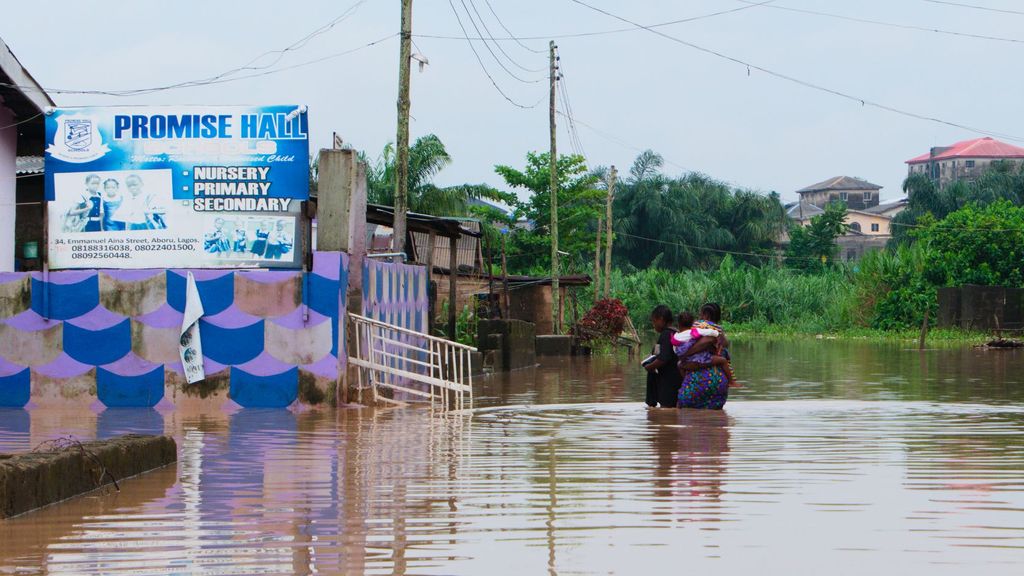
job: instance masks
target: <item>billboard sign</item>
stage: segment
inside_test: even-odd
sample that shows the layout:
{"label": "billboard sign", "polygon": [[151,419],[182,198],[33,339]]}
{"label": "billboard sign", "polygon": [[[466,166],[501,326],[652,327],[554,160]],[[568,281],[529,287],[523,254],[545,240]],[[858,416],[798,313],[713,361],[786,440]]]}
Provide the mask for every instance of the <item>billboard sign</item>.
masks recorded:
{"label": "billboard sign", "polygon": [[301,267],[301,201],[308,199],[308,121],[304,107],[283,105],[259,107],[180,106],[59,108],[46,117],[45,191],[48,202],[49,263],[51,268],[140,268]]}

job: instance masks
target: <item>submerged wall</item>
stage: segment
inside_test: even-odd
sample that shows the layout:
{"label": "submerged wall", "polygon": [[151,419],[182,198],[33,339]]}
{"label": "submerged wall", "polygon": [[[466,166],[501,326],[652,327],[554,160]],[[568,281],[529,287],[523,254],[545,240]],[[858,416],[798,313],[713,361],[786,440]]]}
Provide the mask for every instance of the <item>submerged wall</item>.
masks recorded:
{"label": "submerged wall", "polygon": [[108,407],[148,407],[192,402],[221,403],[230,400],[244,407],[285,407],[297,402],[314,405],[333,401],[338,373],[345,368],[343,311],[348,279],[348,257],[341,252],[316,252],[312,271],[305,276],[298,271],[193,270],[206,315],[199,321],[207,380],[190,386],[184,380],[177,345],[184,305],[187,270],[95,270],[52,272],[45,283],[41,273],[0,273],[0,407],[91,405],[98,403]]}

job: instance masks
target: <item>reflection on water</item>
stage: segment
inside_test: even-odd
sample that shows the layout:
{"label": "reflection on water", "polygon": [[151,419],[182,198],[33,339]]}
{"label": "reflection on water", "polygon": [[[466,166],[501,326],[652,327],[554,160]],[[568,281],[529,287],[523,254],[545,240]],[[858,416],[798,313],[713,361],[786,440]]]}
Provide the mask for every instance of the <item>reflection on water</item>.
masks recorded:
{"label": "reflection on water", "polygon": [[364,573],[399,574],[674,573],[705,568],[720,573],[963,573],[968,566],[992,574],[1020,574],[1024,561],[1024,355],[968,351],[912,352],[893,347],[825,342],[736,345],[737,371],[748,387],[736,391],[724,412],[644,410],[642,372],[627,361],[606,358],[557,363],[484,381],[475,413],[438,416],[419,409],[306,412],[246,410],[231,414],[110,410],[100,412],[0,411],[0,451],[26,450],[46,439],[72,433],[83,439],[135,432],[172,434],[179,442],[179,465],[123,482],[121,493],[104,491],[0,523],[0,573],[145,574]]}

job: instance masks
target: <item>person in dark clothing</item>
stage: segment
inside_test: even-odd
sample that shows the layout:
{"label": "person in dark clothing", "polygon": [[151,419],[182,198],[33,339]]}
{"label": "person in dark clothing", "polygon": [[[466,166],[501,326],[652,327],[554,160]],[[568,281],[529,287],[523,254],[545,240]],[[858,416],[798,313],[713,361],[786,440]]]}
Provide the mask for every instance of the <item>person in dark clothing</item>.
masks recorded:
{"label": "person in dark clothing", "polygon": [[659,336],[649,361],[644,361],[644,367],[647,372],[646,404],[651,407],[660,406],[664,408],[672,408],[676,407],[682,376],[676,367],[678,359],[673,349],[671,339],[675,332],[672,328],[672,312],[666,305],[658,305],[651,313],[652,326]]}

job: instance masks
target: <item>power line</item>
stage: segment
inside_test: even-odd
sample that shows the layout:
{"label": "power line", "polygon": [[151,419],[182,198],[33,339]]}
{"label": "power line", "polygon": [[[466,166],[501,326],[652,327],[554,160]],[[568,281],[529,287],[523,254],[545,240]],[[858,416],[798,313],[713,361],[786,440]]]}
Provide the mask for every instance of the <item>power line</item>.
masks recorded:
{"label": "power line", "polygon": [[[515,73],[506,66],[497,55],[487,40],[482,40],[483,44],[497,64],[512,78],[525,84],[540,83],[544,79],[542,78],[531,80],[525,79]],[[466,4],[465,0],[459,0],[463,7],[471,24],[481,38],[485,38]]]}
{"label": "power line", "polygon": [[[505,37],[480,36],[476,37],[442,35],[416,34],[415,36],[422,38],[449,40],[464,40],[519,41],[576,38],[635,32],[635,27],[573,33],[566,33],[541,36],[515,36],[510,33]],[[751,9],[758,6],[770,4],[776,0],[766,0],[760,3],[683,18],[649,25],[651,29],[696,21]]]}
{"label": "power line", "polygon": [[491,4],[490,0],[485,0],[486,5],[503,30],[521,47],[526,50],[536,54],[544,54],[546,51],[542,49],[541,50],[533,49],[525,44],[517,38],[513,34],[498,15]]}
{"label": "power line", "polygon": [[44,113],[40,112],[32,116],[23,120],[10,124],[6,126],[0,126],[0,130],[5,130],[34,120],[42,115]]}
{"label": "power line", "polygon": [[221,84],[270,75],[315,64],[357,52],[374,46],[399,35],[398,33],[393,33],[383,37],[351,49],[331,54],[311,60],[261,72],[216,80],[178,86],[169,86],[121,91],[91,90],[84,90],[53,88],[39,88],[35,86],[28,86],[0,83],[0,86],[15,88],[25,91],[42,91],[57,94],[93,95],[120,97],[153,93],[175,89],[196,87]]}
{"label": "power line", "polygon": [[487,69],[483,61],[468,35],[457,10],[452,0],[448,0],[450,7],[458,22],[459,26],[477,61],[485,75],[493,86],[507,102],[521,109],[531,109],[536,107],[544,100],[543,96],[531,105],[525,105],[520,103],[513,99],[504,92]]}
{"label": "power line", "polygon": [[[353,15],[366,0],[359,0],[335,18],[311,32],[302,38],[283,49],[268,51],[261,54],[240,67],[226,71],[210,78],[203,80],[216,80],[235,73],[247,70],[264,70],[275,65],[289,52],[302,49],[314,38],[328,32],[341,22]],[[258,61],[271,54],[277,54],[277,58],[269,64],[258,66],[252,66]]]}
{"label": "power line", "polygon": [[[854,22],[894,28],[927,32],[977,39],[1024,44],[1024,40],[1019,39],[978,34],[905,24],[895,23],[849,16],[813,10],[776,5],[765,5],[764,7],[778,10],[819,16]],[[748,0],[737,0],[746,4],[756,4]]]}
{"label": "power line", "polygon": [[1005,134],[973,127],[939,118],[913,112],[890,106],[807,81],[754,64],[709,48],[675,37],[589,4],[581,0],[569,0],[572,2],[594,11],[629,24],[685,46],[746,67],[748,71],[753,69],[774,77],[808,88],[833,95],[848,100],[859,103],[863,106],[870,106],[904,116],[948,126],[976,133],[1024,143],[1024,137]]}
{"label": "power line", "polygon": [[1024,12],[1006,9],[999,9],[985,6],[963,3],[940,0],[923,0],[926,2],[932,3],[980,10],[1001,13],[1009,14],[1024,15]]}
{"label": "power line", "polygon": [[803,256],[789,256],[777,253],[773,254],[763,254],[748,252],[735,251],[692,245],[676,242],[668,241],[631,234],[619,231],[615,231],[616,235],[667,245],[697,250],[701,250],[718,253],[742,256],[748,256],[772,259],[801,260],[820,261],[820,258]]}
{"label": "power line", "polygon": [[558,83],[559,93],[566,113],[565,115],[569,121],[568,130],[570,137],[570,142],[575,141],[574,147],[578,149],[577,153],[586,159],[586,153],[575,122],[575,115],[568,90],[564,68],[564,63],[559,59],[559,69]]}
{"label": "power line", "polygon": [[[620,147],[642,153],[649,149],[636,146],[614,135],[597,128],[575,117],[572,120],[577,124],[584,127],[605,139],[620,146]],[[702,173],[702,172],[675,162],[659,153],[658,155],[666,163],[671,165],[684,172],[693,173]],[[733,181],[710,177],[737,189],[755,190],[758,188],[741,184]]]}
{"label": "power line", "polygon": [[[525,72],[536,73],[542,72],[545,68],[528,68],[522,65],[507,53],[502,46],[500,42],[495,41],[494,44],[503,55],[514,65]],[[469,0],[469,4],[473,9],[473,11],[476,15],[488,36],[493,36],[483,17],[478,10],[476,5],[473,0]]]}

